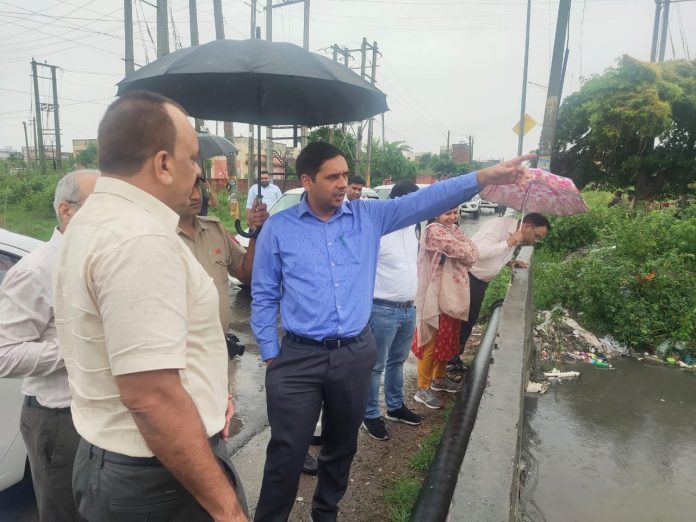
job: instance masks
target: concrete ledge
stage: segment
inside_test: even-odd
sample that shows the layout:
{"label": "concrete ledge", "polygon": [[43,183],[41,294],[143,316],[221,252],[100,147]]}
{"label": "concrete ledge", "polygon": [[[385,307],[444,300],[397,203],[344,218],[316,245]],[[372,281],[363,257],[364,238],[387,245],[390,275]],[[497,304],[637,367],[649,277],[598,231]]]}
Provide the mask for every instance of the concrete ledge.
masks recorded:
{"label": "concrete ledge", "polygon": [[519,461],[523,419],[524,392],[529,375],[534,311],[533,306],[532,247],[523,247],[517,259],[528,262],[530,269],[515,269],[512,282],[505,299],[499,326],[496,347],[488,376],[488,383],[480,404],[475,424],[464,460],[460,469],[448,519],[452,521],[503,522],[516,520],[519,500]]}

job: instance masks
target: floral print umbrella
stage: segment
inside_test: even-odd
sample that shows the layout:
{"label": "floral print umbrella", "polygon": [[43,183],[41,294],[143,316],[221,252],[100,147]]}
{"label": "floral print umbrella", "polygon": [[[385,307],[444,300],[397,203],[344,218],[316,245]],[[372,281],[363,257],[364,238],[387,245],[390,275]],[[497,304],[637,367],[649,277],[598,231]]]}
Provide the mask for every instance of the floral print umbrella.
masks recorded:
{"label": "floral print umbrella", "polygon": [[480,196],[487,201],[506,206],[525,213],[539,213],[549,215],[566,216],[590,211],[575,184],[568,178],[556,175],[538,168],[529,168],[524,178],[519,184],[487,186],[480,192]]}

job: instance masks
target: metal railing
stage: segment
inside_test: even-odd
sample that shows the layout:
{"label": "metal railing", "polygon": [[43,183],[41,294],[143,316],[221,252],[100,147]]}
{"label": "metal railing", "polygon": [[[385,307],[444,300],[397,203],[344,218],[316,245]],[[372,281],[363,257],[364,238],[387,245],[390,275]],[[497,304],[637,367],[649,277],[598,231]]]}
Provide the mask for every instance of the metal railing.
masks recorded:
{"label": "metal railing", "polygon": [[489,367],[494,346],[502,309],[502,300],[492,304],[489,321],[463,389],[458,395],[445,427],[443,435],[409,519],[413,522],[438,522],[446,520],[455,489],[460,468],[465,455],[476,418],[482,396],[486,386]]}

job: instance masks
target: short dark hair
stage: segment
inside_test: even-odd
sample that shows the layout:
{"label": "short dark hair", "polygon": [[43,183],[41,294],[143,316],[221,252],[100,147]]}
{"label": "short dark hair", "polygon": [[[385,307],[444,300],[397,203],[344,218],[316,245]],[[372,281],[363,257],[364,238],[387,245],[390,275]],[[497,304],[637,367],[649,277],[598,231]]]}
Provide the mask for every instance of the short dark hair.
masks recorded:
{"label": "short dark hair", "polygon": [[350,176],[348,180],[348,184],[359,184],[364,186],[368,183],[362,177],[355,175],[351,176]]}
{"label": "short dark hair", "polygon": [[394,199],[408,194],[419,190],[419,187],[415,183],[408,181],[403,181],[398,183],[393,186],[387,199]]}
{"label": "short dark hair", "polygon": [[551,229],[551,225],[548,219],[542,215],[538,213],[529,213],[524,216],[522,222],[530,224],[534,227],[546,227],[549,232]]}
{"label": "short dark hair", "polygon": [[309,176],[314,182],[316,179],[316,175],[324,162],[334,158],[340,156],[346,159],[345,155],[340,149],[326,142],[311,142],[300,153],[296,161],[296,171],[299,179],[304,173]]}
{"label": "short dark hair", "polygon": [[177,103],[166,97],[152,92],[135,90],[126,93],[109,106],[99,125],[98,132],[98,165],[101,172],[130,176],[135,175],[142,167],[146,160],[163,150],[173,155],[176,141],[176,129],[174,123],[165,106],[167,104],[173,105],[186,114],[185,110]]}

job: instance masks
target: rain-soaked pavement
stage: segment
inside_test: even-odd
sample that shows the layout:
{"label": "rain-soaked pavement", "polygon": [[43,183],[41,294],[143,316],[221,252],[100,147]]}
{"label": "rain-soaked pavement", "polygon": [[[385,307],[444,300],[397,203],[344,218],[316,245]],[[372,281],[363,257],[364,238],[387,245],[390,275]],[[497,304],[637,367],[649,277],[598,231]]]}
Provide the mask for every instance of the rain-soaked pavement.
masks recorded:
{"label": "rain-soaked pavement", "polygon": [[578,521],[684,522],[696,520],[696,407],[696,376],[683,370],[646,364],[631,360],[618,360],[613,371],[597,369],[589,365],[572,368],[582,372],[581,379],[553,384],[543,396],[526,397],[525,442],[524,458],[528,473],[523,494],[524,520],[573,522]]}

